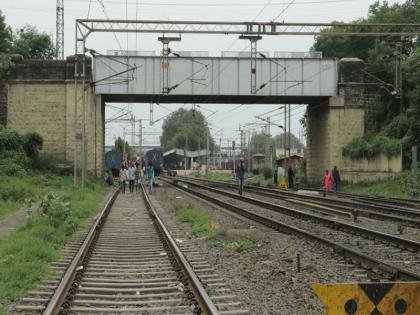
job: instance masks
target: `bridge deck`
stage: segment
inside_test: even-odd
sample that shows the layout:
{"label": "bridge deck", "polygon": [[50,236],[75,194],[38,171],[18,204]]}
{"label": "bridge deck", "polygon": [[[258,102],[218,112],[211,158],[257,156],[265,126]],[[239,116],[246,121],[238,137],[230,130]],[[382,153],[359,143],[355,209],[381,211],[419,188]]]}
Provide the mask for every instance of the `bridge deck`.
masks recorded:
{"label": "bridge deck", "polygon": [[[165,97],[160,97],[160,102],[187,101],[203,102],[256,103],[278,103],[281,96],[281,102],[292,102],[308,101],[314,98],[324,98],[337,95],[337,63],[336,59],[286,58],[258,58],[256,75],[257,79],[257,92],[254,96],[250,91],[251,81],[251,58],[207,57],[194,58],[190,57],[170,57],[168,66],[164,64],[163,67],[168,67],[170,94]],[[115,101],[130,94],[133,101],[149,101],[162,94],[163,80],[162,58],[153,56],[123,57],[119,56],[111,57],[102,56],[94,58],[94,82],[99,81],[96,85],[95,94],[106,94],[109,101]],[[115,74],[126,71],[130,66],[138,69],[115,76]]]}

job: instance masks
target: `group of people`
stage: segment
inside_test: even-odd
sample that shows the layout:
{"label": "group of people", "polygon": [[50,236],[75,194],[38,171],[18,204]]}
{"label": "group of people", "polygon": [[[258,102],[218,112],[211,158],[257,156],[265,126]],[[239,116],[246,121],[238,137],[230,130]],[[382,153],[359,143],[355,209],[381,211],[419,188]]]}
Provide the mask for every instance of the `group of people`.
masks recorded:
{"label": "group of people", "polygon": [[129,190],[130,194],[136,191],[136,194],[139,190],[139,187],[142,179],[145,177],[147,181],[147,185],[149,194],[151,194],[153,185],[155,178],[154,168],[151,162],[145,168],[140,167],[140,165],[137,161],[133,162],[123,163],[123,164],[119,173],[119,178],[121,193],[125,195],[126,185],[128,181]]}
{"label": "group of people", "polygon": [[325,197],[327,193],[332,190],[335,194],[336,193],[341,182],[340,175],[340,174],[336,166],[333,168],[330,173],[329,170],[326,170],[322,183],[324,191],[324,195]]}

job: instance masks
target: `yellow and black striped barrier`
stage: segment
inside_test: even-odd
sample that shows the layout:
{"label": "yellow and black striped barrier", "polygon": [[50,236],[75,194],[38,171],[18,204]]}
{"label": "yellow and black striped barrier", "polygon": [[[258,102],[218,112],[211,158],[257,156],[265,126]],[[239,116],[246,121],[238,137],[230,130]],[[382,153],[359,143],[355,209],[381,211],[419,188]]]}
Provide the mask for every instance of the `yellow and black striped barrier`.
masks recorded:
{"label": "yellow and black striped barrier", "polygon": [[311,287],[318,297],[325,308],[325,315],[420,315],[420,282],[381,282],[375,283],[370,283],[326,284],[312,283]]}

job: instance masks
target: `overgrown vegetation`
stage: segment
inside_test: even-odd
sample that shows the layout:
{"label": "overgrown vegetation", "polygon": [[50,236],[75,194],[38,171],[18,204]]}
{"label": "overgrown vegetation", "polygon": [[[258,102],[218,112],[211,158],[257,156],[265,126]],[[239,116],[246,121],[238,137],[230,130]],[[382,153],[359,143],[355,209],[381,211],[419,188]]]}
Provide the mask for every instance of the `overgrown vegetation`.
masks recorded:
{"label": "overgrown vegetation", "polygon": [[273,177],[273,169],[271,167],[267,167],[265,166],[260,169],[260,173],[262,174],[264,179],[267,180],[272,179]]}
{"label": "overgrown vegetation", "polygon": [[204,237],[208,239],[215,237],[216,233],[216,223],[211,216],[206,213],[197,210],[190,204],[185,204],[175,203],[174,206],[175,214],[177,219],[182,222],[187,222],[191,224],[192,232],[195,236]]}
{"label": "overgrown vegetation", "polygon": [[15,176],[24,176],[33,171],[36,171],[33,166],[40,163],[33,164],[39,159],[39,151],[42,149],[43,141],[42,137],[36,133],[29,133],[21,135],[17,131],[6,128],[2,128],[0,125],[0,175]]}
{"label": "overgrown vegetation", "polygon": [[[32,177],[27,183],[26,188],[32,185],[38,180],[43,182],[44,187],[59,189],[61,194],[48,194],[43,200],[38,213],[33,213],[26,223],[14,233],[5,238],[0,240],[0,314],[2,306],[19,298],[27,291],[36,287],[40,281],[52,274],[47,264],[58,259],[63,245],[68,242],[73,232],[85,222],[86,218],[90,217],[98,211],[98,207],[104,195],[105,189],[101,182],[91,179],[89,188],[74,188],[71,178],[54,176],[44,176],[40,178]],[[10,199],[23,199],[13,192]],[[23,186],[25,178],[18,184]]]}
{"label": "overgrown vegetation", "polygon": [[[70,238],[73,232],[89,217],[98,211],[98,206],[104,195],[105,189],[101,182],[91,178],[84,189],[74,188],[71,177],[60,177],[56,171],[57,160],[39,154],[42,148],[43,140],[41,136],[35,133],[30,133],[22,135],[12,129],[0,128],[0,218],[14,211],[26,209],[30,217],[17,231],[0,240],[0,315],[4,305],[17,299],[51,274],[47,264],[59,257],[60,249]],[[39,203],[39,207],[31,208]]]}
{"label": "overgrown vegetation", "polygon": [[401,153],[401,140],[394,138],[389,137],[382,135],[376,135],[374,136],[367,136],[355,138],[346,146],[343,149],[343,155],[350,158],[355,159],[365,158],[370,159],[375,157],[380,154],[384,154],[388,157],[392,157],[397,156]]}
{"label": "overgrown vegetation", "polygon": [[408,172],[404,172],[401,174],[397,175],[380,180],[369,182],[360,182],[356,184],[347,184],[343,186],[342,191],[351,193],[371,195],[374,196],[393,197],[409,199],[416,199],[420,200],[420,175],[417,176],[417,180],[413,181],[412,175]]}
{"label": "overgrown vegetation", "polygon": [[[381,107],[377,109],[376,118],[378,128],[377,135],[360,137],[355,139],[343,149],[343,155],[352,158],[372,158],[380,153],[390,156],[398,155],[401,147],[406,165],[410,164],[410,155],[411,145],[420,145],[420,41],[416,38],[359,37],[344,36],[338,37],[320,35],[316,38],[313,50],[322,51],[325,57],[358,57],[366,62],[366,72],[371,73],[369,77],[378,83],[382,83],[382,89],[390,94],[382,100]],[[417,23],[420,19],[419,0],[408,0],[403,3],[390,4],[385,1],[372,3],[367,17],[353,22],[355,23]],[[392,95],[392,90],[397,91],[398,87],[393,86],[397,46],[398,41],[402,42],[401,57],[403,80],[403,93],[402,97],[403,109],[400,108],[400,99]],[[324,32],[341,31],[357,31],[357,28],[350,28],[338,25],[332,28],[324,30]],[[404,27],[399,30],[405,31]],[[411,27],[407,26],[407,31]]]}

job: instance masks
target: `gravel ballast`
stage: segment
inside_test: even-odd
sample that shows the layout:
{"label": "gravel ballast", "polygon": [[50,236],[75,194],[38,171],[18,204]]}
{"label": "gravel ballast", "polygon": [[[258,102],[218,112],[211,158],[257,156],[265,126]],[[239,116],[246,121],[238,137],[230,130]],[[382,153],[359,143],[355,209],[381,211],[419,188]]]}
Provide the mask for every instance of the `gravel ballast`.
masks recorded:
{"label": "gravel ballast", "polygon": [[[363,281],[368,281],[369,277],[367,271],[360,269],[353,264],[348,263],[326,246],[299,236],[279,233],[255,223],[239,217],[207,202],[201,201],[163,183],[162,187],[155,189],[153,196],[153,200],[159,211],[166,214],[164,220],[174,220],[174,212],[172,204],[174,201],[193,205],[195,208],[211,215],[218,224],[218,228],[223,236],[234,234],[245,236],[253,239],[255,243],[254,247],[242,253],[227,250],[205,239],[193,236],[189,224],[175,222],[176,226],[184,232],[186,237],[191,238],[204,256],[215,269],[231,286],[234,293],[238,295],[240,300],[252,314],[323,314],[323,308],[309,286],[311,282],[331,283]],[[297,260],[298,254],[300,258],[300,272],[298,272]]]}

